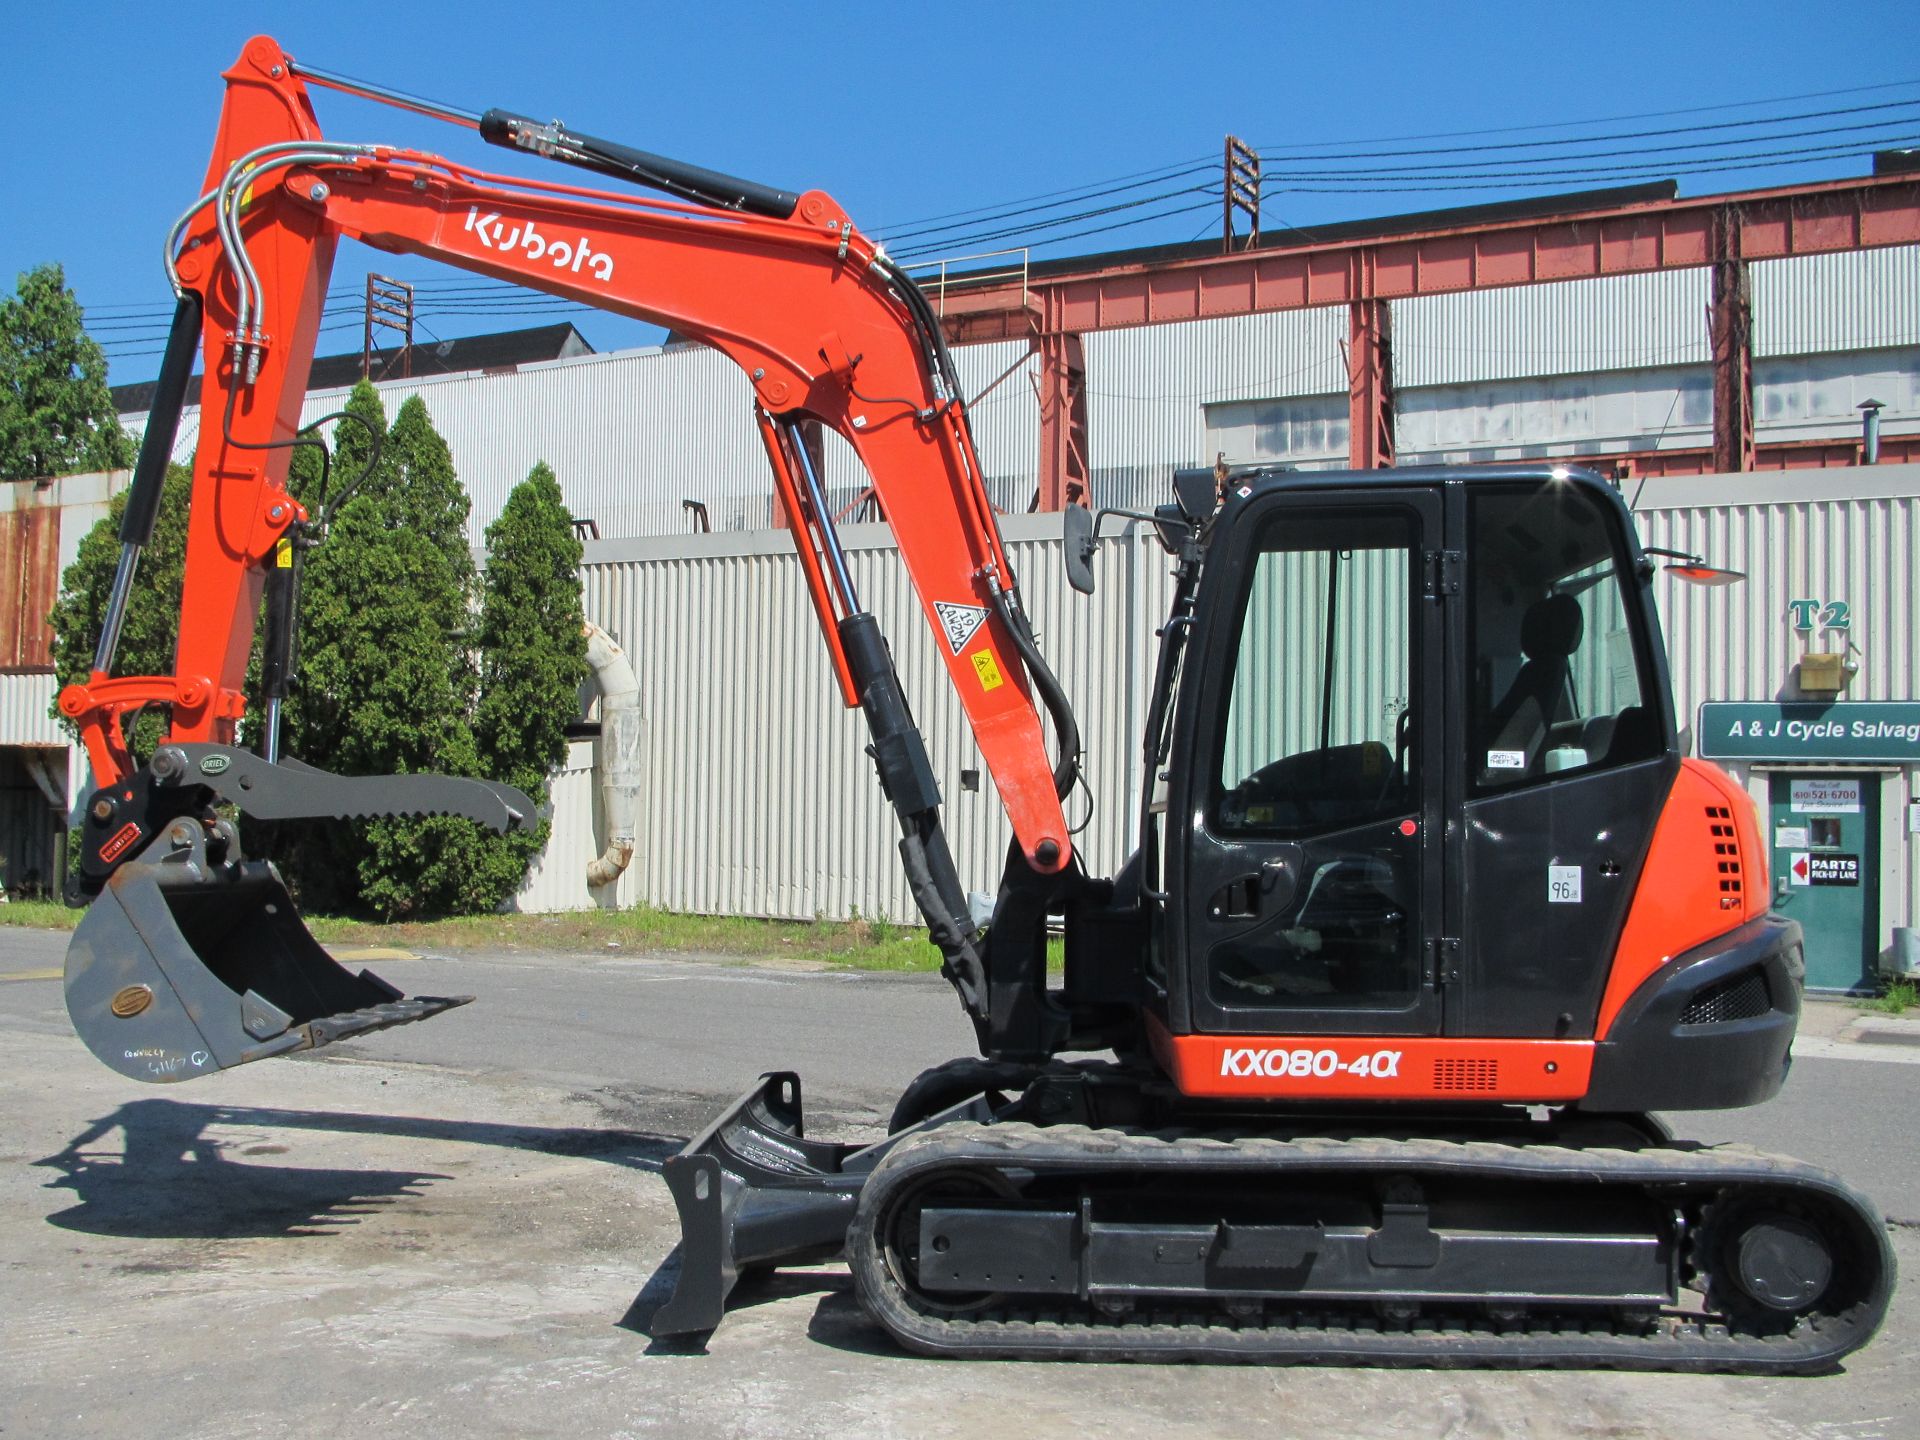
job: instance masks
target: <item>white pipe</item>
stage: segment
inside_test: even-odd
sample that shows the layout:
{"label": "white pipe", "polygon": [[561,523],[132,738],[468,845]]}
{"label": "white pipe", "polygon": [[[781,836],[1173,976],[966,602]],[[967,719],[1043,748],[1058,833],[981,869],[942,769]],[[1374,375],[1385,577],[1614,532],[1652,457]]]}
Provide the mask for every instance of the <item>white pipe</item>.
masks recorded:
{"label": "white pipe", "polygon": [[608,830],[607,850],[586,867],[588,885],[600,888],[616,881],[629,865],[634,852],[641,773],[641,716],[638,708],[639,688],[635,672],[621,647],[599,625],[586,621],[587,658],[600,694],[601,736],[596,758]]}
{"label": "white pipe", "polygon": [[53,808],[64,813],[67,808],[67,802],[62,787],[55,785],[51,770],[51,751],[44,755],[33,749],[22,749],[21,754],[23,766]]}

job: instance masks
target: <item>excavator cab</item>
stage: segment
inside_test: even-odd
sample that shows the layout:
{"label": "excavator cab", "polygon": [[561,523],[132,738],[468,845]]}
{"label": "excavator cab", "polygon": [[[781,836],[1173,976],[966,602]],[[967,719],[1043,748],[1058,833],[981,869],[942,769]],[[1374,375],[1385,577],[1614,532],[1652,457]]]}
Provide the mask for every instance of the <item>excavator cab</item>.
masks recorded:
{"label": "excavator cab", "polygon": [[1620,499],[1597,476],[1533,467],[1483,475],[1454,470],[1237,477],[1214,524],[1172,748],[1168,814],[1196,817],[1186,834],[1166,839],[1169,961],[1168,1027],[1173,1033],[1590,1036],[1642,854],[1681,763],[1645,566]]}

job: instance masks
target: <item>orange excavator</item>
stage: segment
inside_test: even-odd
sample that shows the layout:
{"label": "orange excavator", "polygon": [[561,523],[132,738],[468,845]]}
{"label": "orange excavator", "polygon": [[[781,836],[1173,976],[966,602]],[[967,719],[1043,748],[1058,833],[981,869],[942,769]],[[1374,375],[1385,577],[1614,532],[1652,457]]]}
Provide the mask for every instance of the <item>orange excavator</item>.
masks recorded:
{"label": "orange excavator", "polygon": [[[1586,470],[1538,466],[1301,473],[1266,467],[1179,472],[1168,503],[1136,516],[1166,547],[1175,577],[1141,744],[1136,849],[1114,876],[1089,874],[1061,810],[1081,760],[1072,708],[1038,650],[995,521],[940,323],[914,285],[825,193],[779,191],[497,109],[472,115],[297,62],[263,36],[233,65],[207,182],[165,246],[178,306],[122,529],[123,554],[90,678],[61,692],[97,781],[76,834],[73,899],[87,905],[66,965],[69,1014],[97,1056],[133,1079],[170,1082],[439,1014],[464,997],[409,997],[319,949],[270,864],[246,858],[232,810],[261,819],[433,812],[509,828],[533,810],[513,788],[467,778],[337,776],[278,753],[278,706],[291,676],[300,559],[356,480],[331,476],[305,506],[284,486],[304,393],[336,242],[344,235],[664,326],[727,353],[750,378],[774,483],[845,702],[862,710],[911,889],[979,1041],[980,1055],[933,1067],[901,1095],[886,1139],[858,1146],[806,1135],[797,1075],[767,1074],[665,1167],[682,1223],[682,1273],[655,1332],[710,1330],[741,1272],[844,1255],[867,1313],[908,1349],[964,1356],[1199,1358],[1793,1372],[1823,1368],[1869,1340],[1887,1309],[1894,1264],[1878,1212],[1836,1176],[1787,1158],[1676,1143],[1654,1111],[1757,1104],[1785,1079],[1804,980],[1798,927],[1773,916],[1754,807],[1727,775],[1681,754],[1652,594],[1657,570],[1614,488]],[[865,465],[1015,837],[988,918],[973,913],[940,827],[940,787],[874,616],[862,609],[802,426],[838,433]],[[115,676],[115,643],[197,358],[205,361],[175,673]],[[476,128],[483,139],[672,197],[511,178],[417,150],[324,140],[309,100],[318,85]],[[266,711],[253,750],[236,745],[244,676],[259,616]],[[1068,579],[1089,590],[1100,519],[1077,507],[1065,519]],[[144,762],[129,752],[127,718],[163,706],[171,726]],[[1065,933],[1064,973],[1049,976],[1048,935]]]}

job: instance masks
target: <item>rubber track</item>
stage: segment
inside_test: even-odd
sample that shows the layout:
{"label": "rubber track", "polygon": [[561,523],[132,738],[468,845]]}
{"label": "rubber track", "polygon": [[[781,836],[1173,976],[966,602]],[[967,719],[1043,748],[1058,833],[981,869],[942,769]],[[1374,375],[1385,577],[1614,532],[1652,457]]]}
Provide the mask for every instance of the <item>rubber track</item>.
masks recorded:
{"label": "rubber track", "polygon": [[[950,1125],[899,1145],[866,1183],[848,1239],[848,1261],[865,1310],[908,1349],[931,1355],[973,1358],[1247,1362],[1494,1367],[1592,1367],[1660,1371],[1778,1374],[1820,1372],[1870,1340],[1884,1316],[1894,1282],[1894,1260],[1882,1218],[1837,1176],[1806,1163],[1739,1147],[1590,1149],[1434,1139],[1277,1139],[1135,1132],[1012,1123]],[[1806,1316],[1787,1335],[1747,1335],[1715,1321],[1665,1311],[1641,1325],[1596,1315],[1501,1323],[1464,1308],[1446,1316],[1428,1302],[1419,1319],[1397,1325],[1371,1312],[1325,1305],[1283,1314],[1270,1299],[1261,1318],[1242,1320],[1197,1300],[1144,1301],[1124,1319],[1108,1319],[1071,1297],[1037,1297],[958,1317],[921,1308],[891,1275],[876,1237],[895,1193],[926,1174],[949,1166],[1063,1173],[1265,1171],[1279,1177],[1298,1169],[1617,1184],[1685,1191],[1696,1205],[1748,1184],[1818,1195],[1850,1212],[1860,1252],[1879,1261],[1879,1273],[1854,1287],[1858,1298],[1841,1313]]]}

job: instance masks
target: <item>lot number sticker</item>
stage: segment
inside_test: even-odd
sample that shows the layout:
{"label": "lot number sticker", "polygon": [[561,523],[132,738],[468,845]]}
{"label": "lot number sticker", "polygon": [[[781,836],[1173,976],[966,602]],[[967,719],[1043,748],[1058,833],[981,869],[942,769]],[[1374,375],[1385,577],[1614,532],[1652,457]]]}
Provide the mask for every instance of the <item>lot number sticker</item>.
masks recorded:
{"label": "lot number sticker", "polygon": [[1582,866],[1550,865],[1548,869],[1548,902],[1553,903],[1582,903]]}

